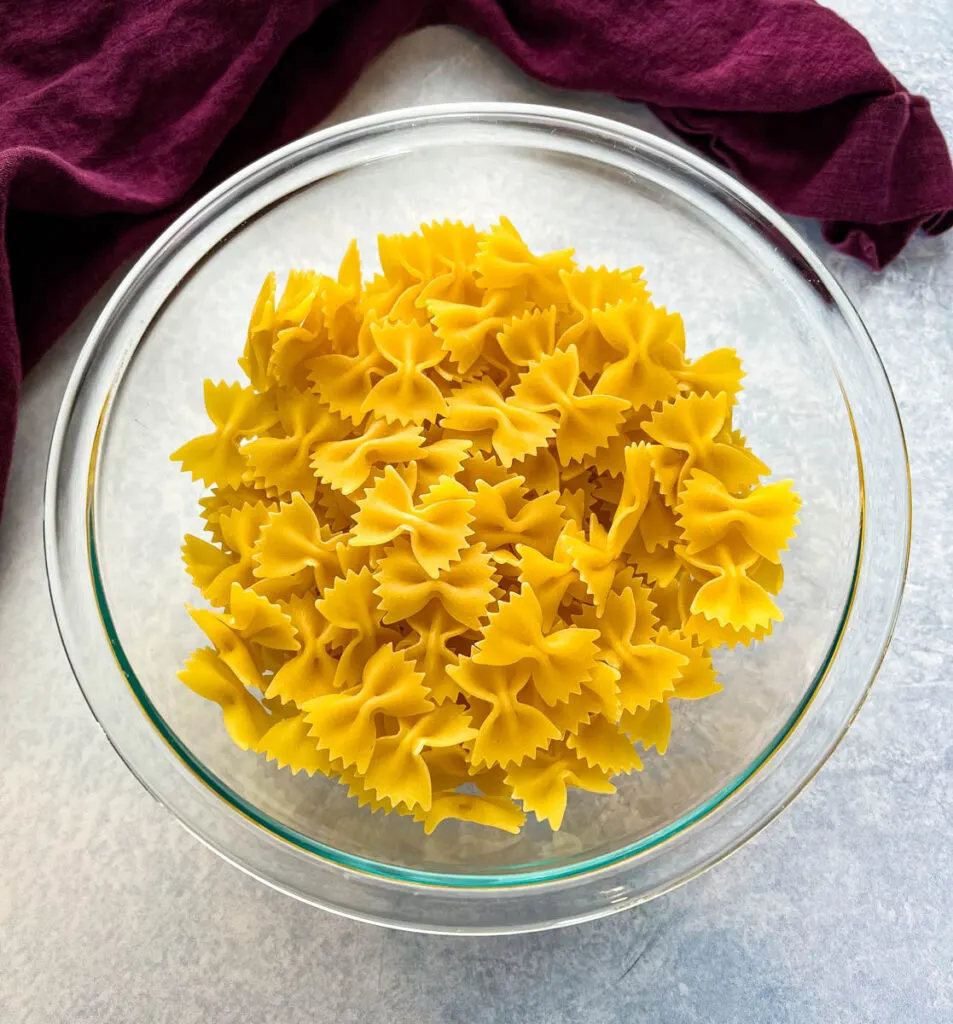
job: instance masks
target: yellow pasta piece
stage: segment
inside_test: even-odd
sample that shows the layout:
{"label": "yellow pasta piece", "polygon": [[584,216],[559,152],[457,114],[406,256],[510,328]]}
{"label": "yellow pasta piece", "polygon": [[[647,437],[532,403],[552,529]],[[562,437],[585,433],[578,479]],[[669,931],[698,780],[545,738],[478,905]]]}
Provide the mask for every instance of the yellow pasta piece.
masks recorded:
{"label": "yellow pasta piece", "polygon": [[582,683],[592,676],[600,631],[572,626],[544,633],[542,608],[534,593],[525,583],[518,592],[491,612],[481,640],[474,647],[473,660],[475,664],[499,667],[529,664],[530,677],[536,690],[545,702],[551,706],[580,691]]}
{"label": "yellow pasta piece", "polygon": [[206,412],[216,428],[213,432],[193,439],[175,451],[170,458],[181,463],[183,471],[190,473],[193,480],[201,480],[208,485],[216,484],[236,488],[241,485],[246,466],[244,458],[239,446],[243,439],[265,433],[275,422],[278,416],[272,396],[256,394],[252,388],[243,388],[238,384],[214,383],[208,379],[204,386]]}
{"label": "yellow pasta piece", "polygon": [[[472,773],[464,747],[427,749],[422,755],[429,769],[433,793],[433,799],[429,810],[415,809],[413,818],[424,825],[425,830],[429,835],[441,822],[452,819],[484,825],[517,834],[525,821],[525,813],[513,802],[511,790],[505,785],[501,769],[488,769]],[[457,792],[460,786],[476,785],[480,792]]]}
{"label": "yellow pasta piece", "polygon": [[665,502],[660,492],[653,486],[638,523],[638,529],[642,545],[648,554],[654,553],[657,548],[670,546],[683,539],[681,530],[673,512]]}
{"label": "yellow pasta piece", "polygon": [[273,506],[262,502],[253,504],[248,504],[223,512],[219,518],[219,524],[225,549],[231,552],[241,561],[243,567],[252,570],[254,547],[262,529],[268,522]]}
{"label": "yellow pasta piece", "polygon": [[395,631],[381,627],[379,620],[380,615],[378,599],[374,593],[375,581],[369,566],[356,571],[350,569],[325,590],[316,605],[317,610],[330,625],[337,628],[343,649],[335,669],[334,686],[338,688],[353,684],[365,664],[382,643],[398,640]]}
{"label": "yellow pasta piece", "polygon": [[649,553],[640,532],[632,535],[623,547],[622,556],[636,572],[642,575],[651,583],[665,586],[672,583],[685,566],[679,554],[679,545],[657,546]]}
{"label": "yellow pasta piece", "polygon": [[470,706],[475,713],[483,701],[488,711],[483,717],[475,714],[474,722],[478,732],[471,749],[471,762],[475,767],[499,765],[503,767],[517,763],[560,737],[561,732],[544,712],[519,698],[529,679],[532,666],[521,665],[511,669],[482,665],[469,657],[447,670],[462,693],[473,699]]}
{"label": "yellow pasta piece", "polygon": [[510,467],[516,459],[525,458],[544,446],[557,430],[556,418],[505,399],[493,381],[486,377],[479,381],[466,384],[453,393],[449,401],[449,411],[443,422],[443,428],[473,434],[485,434],[487,443],[504,467]]}
{"label": "yellow pasta piece", "polygon": [[595,715],[574,733],[569,733],[566,738],[566,746],[577,754],[589,767],[612,773],[629,773],[642,768],[642,763],[631,741],[620,727],[599,715]]}
{"label": "yellow pasta piece", "polygon": [[656,638],[657,644],[684,655],[688,659],[687,663],[681,666],[670,697],[687,700],[696,700],[721,692],[722,686],[717,682],[710,654],[705,648],[694,644],[692,638],[663,625],[658,631]]}
{"label": "yellow pasta piece", "polygon": [[683,322],[678,314],[671,314],[644,301],[628,301],[592,314],[594,322],[602,334],[622,357],[610,362],[601,373],[594,389],[595,394],[624,396],[634,408],[650,408],[659,402],[675,396],[679,390],[679,374],[685,344]]}
{"label": "yellow pasta piece", "polygon": [[271,578],[258,578],[249,589],[254,593],[264,597],[273,603],[285,604],[294,598],[305,596],[314,590],[316,582],[316,572],[312,568],[306,567],[290,575]]}
{"label": "yellow pasta piece", "polygon": [[356,242],[352,241],[342,259],[336,279],[323,276],[319,278],[324,319],[335,353],[350,354],[355,347],[361,322],[360,309],[362,296],[360,256]]}
{"label": "yellow pasta piece", "polygon": [[[419,282],[414,282],[408,285],[405,276],[398,281],[390,281],[384,274],[376,274],[364,285],[360,301],[361,305],[362,320],[366,323],[369,319],[387,318],[399,304],[409,311],[409,319],[416,321],[416,301],[419,296]],[[411,294],[401,301],[407,287],[411,288]]]}
{"label": "yellow pasta piece", "polygon": [[[416,232],[407,234],[379,235],[377,240],[378,244],[378,255],[383,273],[387,281],[401,286],[405,289],[420,285],[433,277],[433,255],[422,234]],[[420,291],[415,291],[413,295],[414,301]]]}
{"label": "yellow pasta piece", "polygon": [[293,270],[289,273],[284,290],[275,308],[274,322],[276,327],[287,327],[299,325],[307,318],[313,307],[318,294],[319,275],[311,270]]}
{"label": "yellow pasta piece", "polygon": [[292,271],[274,316],[273,336],[268,347],[266,376],[269,386],[279,385],[292,386],[302,390],[308,387],[308,364],[312,359],[330,350],[332,344],[326,323],[321,278],[312,272]]}
{"label": "yellow pasta piece", "polygon": [[273,383],[268,374],[275,334],[276,275],[272,272],[267,275],[254,305],[247,332],[246,343],[243,354],[238,361],[241,368],[249,379],[254,390],[260,393],[268,391]]}
{"label": "yellow pasta piece", "polygon": [[428,748],[452,747],[468,742],[478,734],[470,725],[470,716],[458,704],[446,703],[433,710],[415,717],[406,717],[401,720],[396,733],[378,737],[364,776],[367,786],[379,797],[385,797],[396,803],[403,803],[408,807],[429,810],[432,802],[432,789],[429,769],[421,754]]}
{"label": "yellow pasta piece", "polygon": [[563,490],[559,496],[559,503],[569,520],[575,522],[586,522],[594,512],[594,501],[592,496],[584,487],[580,487],[575,490]]}
{"label": "yellow pasta piece", "polygon": [[306,568],[289,576],[270,579],[257,579],[249,589],[252,593],[262,596],[272,603],[283,605],[296,597],[301,597],[311,593],[315,585],[315,573],[312,569]]}
{"label": "yellow pasta piece", "polygon": [[352,497],[345,495],[319,479],[316,486],[313,504],[315,511],[322,523],[330,527],[333,532],[347,534],[350,529],[353,516],[357,509],[356,503]]}
{"label": "yellow pasta piece", "polygon": [[338,780],[347,787],[348,796],[355,800],[359,807],[366,808],[372,813],[382,812],[386,814],[396,813],[401,816],[406,816],[410,814],[410,810],[401,804],[395,804],[387,798],[378,798],[366,784],[364,775],[352,767],[342,769]]}
{"label": "yellow pasta piece", "polygon": [[[436,275],[430,283],[439,287],[433,289],[434,293],[468,285],[473,273],[473,266],[481,234],[474,226],[458,221],[445,220],[421,224],[420,233],[433,256]],[[445,281],[447,275],[464,279],[463,284]],[[431,297],[425,293],[424,299]]]}
{"label": "yellow pasta piece", "polygon": [[424,442],[424,436],[418,426],[399,427],[381,419],[374,419],[358,436],[332,440],[315,445],[310,467],[319,479],[345,495],[350,495],[364,486],[378,467],[416,459]]}
{"label": "yellow pasta piece", "polygon": [[660,481],[674,503],[674,492],[681,488],[693,468],[703,469],[721,479],[732,493],[739,493],[754,485],[760,477],[768,472],[768,468],[748,451],[717,439],[727,421],[730,404],[728,395],[722,392],[715,397],[710,394],[681,396],[657,410],[643,427],[650,436],[677,456],[675,463],[677,470],[673,486]]}
{"label": "yellow pasta piece", "polygon": [[317,742],[310,734],[311,727],[303,713],[276,722],[267,729],[257,742],[256,749],[268,759],[276,762],[278,767],[289,767],[294,775],[303,770],[310,775],[317,773],[330,776],[340,770],[341,763],[333,761],[327,751],[319,749]]}
{"label": "yellow pasta piece", "polygon": [[749,647],[752,642],[760,642],[772,633],[773,623],[765,627],[759,627],[753,630],[723,625],[700,614],[690,614],[684,621],[682,631],[694,637],[702,644],[710,648],[726,646],[733,650],[738,644]]}
{"label": "yellow pasta piece", "polygon": [[219,658],[231,671],[243,686],[263,690],[264,684],[260,670],[248,642],[233,628],[227,615],[206,609],[200,609],[187,606],[187,610],[195,622],[213,645]]}
{"label": "yellow pasta piece", "polygon": [[[357,425],[365,417],[364,402],[376,376],[387,372],[390,365],[375,343],[368,324],[367,328],[362,327],[357,338],[356,353],[334,353],[317,357],[310,364],[309,378],[315,393],[329,409]],[[342,431],[339,437],[343,437],[347,434]]]}
{"label": "yellow pasta piece", "polygon": [[[473,226],[445,221],[422,224],[418,232],[378,236],[378,254],[383,272],[382,279],[389,287],[388,304],[374,306],[378,317],[389,314],[394,318],[404,319],[423,308],[428,298],[464,299],[473,297],[476,289],[471,270],[479,234]],[[377,287],[382,293],[388,291],[379,281]]]}
{"label": "yellow pasta piece", "polygon": [[229,608],[227,613],[218,613],[219,618],[239,635],[264,647],[282,651],[296,651],[300,646],[295,636],[295,631],[289,616],[278,606],[263,596],[242,588],[239,584],[233,583],[229,597]]}
{"label": "yellow pasta piece", "polygon": [[359,510],[353,520],[352,543],[358,546],[386,544],[407,533],[413,554],[429,576],[436,578],[458,555],[472,531],[470,525],[474,501],[461,483],[444,477],[414,505],[412,490],[392,467],[388,467],[381,478],[358,504]]}
{"label": "yellow pasta piece", "polygon": [[623,457],[624,466],[621,492],[608,535],[607,542],[611,550],[616,551],[621,549],[632,534],[635,527],[641,523],[653,493],[653,477],[651,451],[649,446],[642,444],[632,444],[626,448]]}
{"label": "yellow pasta piece", "polygon": [[290,502],[282,504],[269,514],[254,545],[252,558],[256,564],[252,574],[257,578],[274,579],[294,575],[309,567],[313,570],[318,589],[324,589],[337,574],[338,564],[336,549],[339,537],[320,524],[314,510],[300,493],[295,493]]}
{"label": "yellow pasta piece", "polygon": [[612,589],[615,594],[620,595],[628,602],[630,595],[636,622],[631,635],[634,643],[646,643],[655,638],[659,625],[659,619],[655,602],[654,591],[650,589],[643,577],[635,573],[629,566],[617,572],[612,584]]}
{"label": "yellow pasta piece", "polygon": [[540,605],[542,627],[547,630],[551,629],[558,614],[559,607],[576,577],[571,562],[551,559],[536,547],[520,543],[515,546],[518,557],[519,583],[526,586],[535,596]]}
{"label": "yellow pasta piece", "polygon": [[648,708],[640,708],[634,711],[624,711],[619,725],[629,734],[633,742],[640,742],[646,751],[654,747],[660,755],[665,753],[670,739],[672,722],[671,709],[666,701],[653,702]]}
{"label": "yellow pasta piece", "polygon": [[599,614],[603,609],[618,567],[618,554],[608,547],[608,532],[593,515],[590,519],[588,538],[579,528],[575,521],[566,525],[557,542],[555,549],[555,560],[568,562],[578,575]]}
{"label": "yellow pasta piece", "polygon": [[620,671],[619,685],[621,706],[628,711],[647,706],[673,690],[683,666],[689,664],[689,658],[679,651],[663,646],[646,636],[647,627],[639,627],[636,596],[631,588],[619,593],[611,592],[608,596],[602,617],[595,620],[595,609],[587,608],[574,620],[585,625],[598,621],[597,644],[605,659]]}
{"label": "yellow pasta piece", "polygon": [[240,509],[248,505],[264,505],[269,508],[278,503],[268,498],[264,491],[244,484],[240,487],[216,486],[212,487],[209,494],[199,500],[202,510],[200,514],[205,522],[205,528],[215,544],[223,544],[220,521],[222,516],[234,509]]}
{"label": "yellow pasta piece", "polygon": [[373,570],[379,562],[386,548],[373,546],[357,547],[351,545],[349,541],[342,541],[337,544],[336,552],[342,576],[352,571],[357,573],[366,568]]}
{"label": "yellow pasta piece", "polygon": [[481,481],[490,484],[499,483],[510,478],[515,474],[515,470],[507,470],[493,455],[487,455],[479,451],[472,451],[465,460],[459,473],[454,475],[471,491],[475,491],[477,484]]}
{"label": "yellow pasta piece", "polygon": [[552,552],[564,524],[563,511],[558,494],[552,492],[527,501],[520,477],[509,477],[496,484],[478,482],[474,493],[473,528],[492,553],[501,548],[520,543],[529,544],[541,551]]}
{"label": "yellow pasta piece", "polygon": [[619,500],[608,531],[595,515],[590,516],[588,536],[583,535],[576,524],[572,523],[564,529],[556,545],[556,557],[569,560],[592,597],[596,613],[601,613],[620,565],[619,560],[628,544],[648,502],[652,480],[649,449],[643,445],[629,445],[625,453],[626,468]]}
{"label": "yellow pasta piece", "polygon": [[181,550],[186,569],[193,583],[211,603],[224,606],[230,586],[231,578],[222,589],[221,599],[212,599],[218,597],[214,592],[216,581],[222,579],[222,574],[231,569],[234,563],[232,558],[219,547],[203,539],[186,533]]}
{"label": "yellow pasta piece", "polygon": [[444,608],[440,607],[427,614],[418,613],[405,620],[412,632],[412,636],[401,644],[401,649],[416,662],[418,669],[423,672],[431,698],[438,704],[448,700],[456,700],[460,692],[458,686],[449,673],[449,667],[459,664],[459,655],[448,646],[451,641],[466,634],[467,628],[452,618]]}
{"label": "yellow pasta piece", "polygon": [[735,533],[754,551],[769,562],[780,563],[780,551],[785,549],[797,523],[796,514],[801,501],[793,491],[793,481],[784,481],[757,487],[743,497],[733,496],[718,478],[695,468],[686,482],[677,508],[678,524],[688,542],[685,553],[691,555],[710,547]]}
{"label": "yellow pasta piece", "polygon": [[721,691],[710,652],[764,640],[781,617],[782,555],[793,535],[800,503],[790,481],[761,482],[768,473],[735,425],[744,373],[736,351],[724,347],[689,358],[682,318],[651,303],[640,269],[577,268],[570,250],[535,255],[506,217],[484,232],[461,222],[433,221],[412,232],[378,236],[380,271],[364,281],[357,244],[350,244],[335,275],[291,270],[279,297],[275,275],[268,275],[254,304],[239,362],[248,385],[205,382],[205,403],[213,431],[184,444],[172,457],[208,490],[199,501],[205,535],[186,534],[182,552],[187,572],[210,606],[188,610],[212,646],[193,653],[180,676],[197,694],[220,705],[226,729],[236,744],[289,771],[335,779],[363,809],[411,817],[429,833],[448,819],[517,833],[530,812],[555,829],[563,823],[569,787],[608,795],[614,775],[638,771],[649,752],[666,753],[680,701],[708,699]]}
{"label": "yellow pasta piece", "polygon": [[616,433],[631,403],[628,399],[613,395],[589,394],[580,390],[580,373],[578,351],[574,345],[567,349],[543,356],[529,367],[513,390],[513,401],[526,409],[536,413],[551,413],[558,417],[556,448],[560,462],[564,465],[592,454],[607,444],[609,437]]}
{"label": "yellow pasta piece", "polygon": [[619,680],[621,675],[619,670],[605,662],[599,661],[596,665],[590,678],[583,683],[583,696],[588,692],[592,698],[590,713],[600,715],[611,722],[617,722],[622,711]]}
{"label": "yellow pasta piece", "polygon": [[389,422],[412,423],[419,424],[433,421],[447,410],[446,400],[437,384],[427,376],[426,371],[438,365],[446,356],[430,325],[389,323],[371,326],[371,333],[378,351],[390,365],[368,392],[361,406],[361,411],[382,417]]}
{"label": "yellow pasta piece", "polygon": [[[430,774],[432,790],[435,797],[456,791],[463,786],[476,782],[476,776],[472,774],[467,752],[463,745],[453,745],[425,750],[422,754]],[[499,769],[487,769],[479,774],[489,780],[491,771],[495,775],[499,774]]]}
{"label": "yellow pasta piece", "polygon": [[253,697],[217,652],[206,647],[193,653],[179,677],[188,687],[201,696],[220,705],[225,726],[232,740],[242,749],[254,748],[269,724],[269,716],[258,700]]}
{"label": "yellow pasta piece", "polygon": [[540,821],[548,821],[554,830],[560,828],[567,806],[567,792],[570,786],[597,793],[609,794],[616,791],[606,771],[592,767],[561,743],[554,743],[550,748],[536,757],[510,769],[506,777],[515,797],[521,802],[525,810],[533,812]]}
{"label": "yellow pasta piece", "polygon": [[255,486],[273,489],[278,495],[291,495],[299,491],[309,502],[314,499],[316,479],[310,465],[311,452],[317,443],[344,437],[347,429],[343,421],[325,405],[321,404],[313,395],[305,392],[283,391],[278,394],[278,417],[284,436],[260,437],[245,444],[241,451],[248,463],[244,479]]}
{"label": "yellow pasta piece", "polygon": [[321,696],[305,703],[303,710],[319,749],[328,751],[330,757],[365,774],[373,756],[378,740],[375,721],[381,714],[396,717],[421,715],[434,709],[434,704],[429,698],[422,676],[403,653],[395,651],[391,643],[375,651],[364,666],[360,680],[356,685],[342,691]]}
{"label": "yellow pasta piece", "polygon": [[647,299],[647,293],[644,281],[640,278],[641,268],[623,271],[589,267],[572,272],[561,271],[560,276],[572,310],[572,322],[559,337],[559,348],[566,348],[575,344],[580,354],[580,365],[583,373],[593,376],[598,375],[608,363],[617,359],[619,351],[626,351],[613,346],[613,338],[603,334],[594,318],[597,312],[620,303]]}
{"label": "yellow pasta piece", "polygon": [[221,544],[223,540],[219,523],[221,515],[233,509],[238,509],[247,505],[263,503],[267,505],[273,504],[267,497],[265,492],[245,485],[240,487],[216,486],[212,487],[209,494],[198,499],[202,510],[200,514],[205,523],[205,529],[211,536],[214,543]]}
{"label": "yellow pasta piece", "polygon": [[495,585],[493,578],[494,567],[482,543],[463,549],[458,560],[452,563],[435,577],[430,576],[417,560],[409,544],[405,542],[396,545],[381,559],[375,574],[378,584],[376,589],[385,623],[409,620],[433,601],[438,601],[453,619],[471,629],[480,629],[490,603]]}
{"label": "yellow pasta piece", "polygon": [[723,391],[733,400],[742,388],[741,381],[744,376],[740,359],[734,349],[722,348],[706,353],[696,360],[684,363],[676,372],[682,392],[689,390],[697,394],[707,393],[715,395]]}
{"label": "yellow pasta piece", "polygon": [[687,457],[687,453],[678,449],[659,444],[654,444],[651,449],[651,457],[653,473],[665,503],[671,507],[677,503],[682,474]]}
{"label": "yellow pasta piece", "polygon": [[443,477],[454,478],[459,477],[473,443],[467,438],[441,438],[417,450],[412,458],[416,471],[416,491],[418,495],[431,489]]}
{"label": "yellow pasta piece", "polygon": [[472,371],[505,324],[507,319],[502,315],[503,301],[501,296],[487,295],[480,304],[433,299],[425,304],[436,334],[444,351],[457,366],[459,374],[464,375]]}
{"label": "yellow pasta piece", "polygon": [[475,266],[480,284],[486,289],[514,293],[524,300],[530,296],[538,305],[545,307],[565,301],[567,297],[559,272],[575,269],[572,249],[536,256],[531,252],[511,222],[502,216],[499,221],[479,243]]}
{"label": "yellow pasta piece", "polygon": [[282,663],[269,682],[264,694],[267,698],[301,707],[307,701],[334,689],[338,662],[330,653],[329,647],[340,639],[341,630],[326,620],[318,610],[313,600],[305,597],[292,597],[285,608],[300,646],[290,659]]}
{"label": "yellow pasta piece", "polygon": [[314,323],[320,317],[320,307],[315,305],[308,319],[313,323],[284,329],[277,332],[269,364],[269,372],[279,386],[284,386],[303,391],[310,386],[310,364],[316,357],[328,353],[331,344],[329,335],[320,322]]}
{"label": "yellow pasta piece", "polygon": [[[621,432],[625,425],[624,420],[619,433],[609,437],[604,447],[598,448],[593,454],[585,456],[582,460],[582,467],[587,469],[594,468],[606,478],[616,478],[621,477],[625,470],[625,450],[634,441],[626,434]],[[601,483],[609,483],[607,479]]]}
{"label": "yellow pasta piece", "polygon": [[706,551],[692,556],[687,556],[693,565],[710,573],[714,576],[701,586],[691,603],[691,611],[724,626],[751,631],[768,627],[772,621],[779,621],[783,617],[768,590],[749,576],[747,572],[756,565],[760,556],[752,548],[745,549],[741,544],[722,541]]}
{"label": "yellow pasta piece", "polygon": [[659,624],[673,630],[680,630],[683,622],[683,618],[680,611],[678,600],[679,584],[677,580],[663,586],[657,583],[651,587],[650,596]]}
{"label": "yellow pasta piece", "polygon": [[435,799],[429,811],[422,813],[418,820],[422,822],[426,833],[431,834],[440,823],[449,819],[455,819],[487,826],[518,835],[525,821],[525,813],[507,797],[494,797],[475,794],[461,794],[453,793],[443,795]]}
{"label": "yellow pasta piece", "polygon": [[583,685],[579,693],[570,695],[566,701],[551,706],[546,703],[530,683],[521,695],[522,702],[538,710],[564,739],[568,734],[574,733],[593,716],[594,710],[599,704],[599,697]]}
{"label": "yellow pasta piece", "polygon": [[618,682],[620,675],[619,671],[605,662],[600,661],[595,664],[591,677],[583,682],[579,693],[570,695],[566,701],[553,705],[546,704],[530,684],[521,696],[523,700],[539,710],[559,729],[564,739],[577,732],[594,716],[598,715],[616,723],[621,713],[621,708]]}
{"label": "yellow pasta piece", "polygon": [[771,594],[778,595],[783,585],[784,577],[783,566],[779,562],[774,562],[762,557],[759,561],[755,562],[747,572],[748,577],[756,582]]}
{"label": "yellow pasta piece", "polygon": [[245,587],[253,585],[254,562],[253,557],[254,547],[261,528],[268,520],[268,506],[261,503],[231,510],[220,515],[219,522],[223,548],[219,548],[193,535],[186,535],[182,551],[187,570],[194,583],[211,604],[222,607],[227,604],[233,582]]}
{"label": "yellow pasta piece", "polygon": [[545,355],[553,354],[556,342],[556,326],[557,312],[555,306],[544,310],[534,310],[526,313],[521,317],[512,319],[501,331],[498,338],[499,346],[506,359],[516,366],[527,367],[532,365]]}

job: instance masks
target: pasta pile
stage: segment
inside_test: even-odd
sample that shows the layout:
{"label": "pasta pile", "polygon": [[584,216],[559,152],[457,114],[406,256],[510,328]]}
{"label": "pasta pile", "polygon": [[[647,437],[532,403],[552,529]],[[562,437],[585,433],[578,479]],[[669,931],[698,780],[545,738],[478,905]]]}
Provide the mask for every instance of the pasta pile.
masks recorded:
{"label": "pasta pile", "polygon": [[201,511],[209,539],[186,535],[183,553],[188,572],[210,607],[189,610],[211,645],[194,652],[180,676],[196,693],[220,704],[231,739],[287,768],[337,778],[363,807],[410,815],[430,831],[451,817],[518,833],[528,812],[558,829],[571,788],[612,794],[612,776],[641,769],[639,749],[666,752],[673,701],[701,699],[720,691],[709,650],[763,639],[779,618],[780,554],[793,534],[799,502],[790,482],[760,484],[767,471],[732,424],[743,373],[735,351],[721,348],[690,361],[681,318],[652,304],[639,269],[579,268],[570,250],[534,255],[507,219],[484,232],[459,223],[425,223],[416,234],[379,237],[380,274],[363,283],[357,245],[350,245],[336,277],[293,270],[279,299],[270,274],[255,304],[240,365],[249,384],[205,382],[205,406],[215,429],[185,444],[171,457],[208,488]]}

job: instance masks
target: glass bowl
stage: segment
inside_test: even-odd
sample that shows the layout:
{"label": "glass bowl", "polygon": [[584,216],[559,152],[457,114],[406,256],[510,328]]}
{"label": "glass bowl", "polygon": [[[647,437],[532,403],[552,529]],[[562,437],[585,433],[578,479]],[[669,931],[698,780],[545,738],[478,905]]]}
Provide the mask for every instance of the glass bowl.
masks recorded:
{"label": "glass bowl", "polygon": [[[609,120],[567,111],[508,103],[419,108],[365,118],[313,134],[248,167],[203,199],[168,229],[131,270],[96,324],[72,375],[54,433],[46,491],[45,534],[49,581],[62,638],[81,688],[108,738],[142,784],[196,836],[233,863],[283,892],[348,916],[410,929],[467,933],[530,930],[589,919],[645,901],[690,878],[733,851],[782,809],[828,757],[853,718],[880,664],[898,609],[907,561],[910,522],[908,470],[900,421],[883,367],[857,314],[827,270],[783,219],[728,175],[679,147]],[[612,798],[573,791],[561,832],[531,821],[519,836],[448,821],[428,837],[418,824],[361,810],[335,782],[284,772],[228,740],[217,708],[182,686],[175,674],[202,638],[182,606],[195,597],[179,556],[182,534],[198,530],[198,487],[169,460],[170,451],[205,429],[202,378],[234,380],[250,308],[267,271],[306,267],[332,271],[352,236],[372,264],[377,232],[405,232],[430,219],[457,218],[487,227],[502,214],[512,219],[533,249],[575,248],[580,265],[641,266],[656,301],[684,316],[690,353],[725,344],[738,349],[747,372],[737,423],[777,478],[793,478],[803,501],[798,534],[785,558],[784,619],[766,643],[715,655],[725,692],[702,702],[678,702],[669,752],[620,782]]]}

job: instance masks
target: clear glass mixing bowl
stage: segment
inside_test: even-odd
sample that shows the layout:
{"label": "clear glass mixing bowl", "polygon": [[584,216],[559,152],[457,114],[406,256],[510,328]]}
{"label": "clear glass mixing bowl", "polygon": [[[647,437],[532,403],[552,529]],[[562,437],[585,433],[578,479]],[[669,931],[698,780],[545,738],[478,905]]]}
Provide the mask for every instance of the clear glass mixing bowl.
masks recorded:
{"label": "clear glass mixing bowl", "polygon": [[[94,327],[70,381],[56,427],[47,482],[45,531],[50,587],[63,640],[84,695],[113,745],[136,776],[189,830],[230,861],[280,890],[348,916],[414,929],[470,933],[535,929],[591,918],[647,900],[698,873],[738,847],[785,806],[831,753],[862,701],[882,658],[900,601],[909,544],[909,482],[901,427],[885,372],[861,321],[830,274],[784,221],[731,177],[684,150],[631,128],[585,114],[521,105],[482,104],[397,111],[341,125],[298,141],[236,175],[182,216],[135,265]],[[580,264],[642,265],[655,300],[683,314],[691,352],[725,344],[737,348],[748,371],[737,422],[777,478],[793,478],[803,500],[799,533],[785,559],[784,621],[765,644],[716,655],[725,693],[700,703],[679,702],[668,755],[648,758],[643,772],[621,779],[614,798],[573,792],[561,832],[531,822],[519,837],[460,823],[444,823],[430,836],[408,819],[369,814],[332,781],[288,774],[230,743],[216,707],[193,694],[175,678],[187,654],[203,641],[182,607],[193,595],[178,552],[184,531],[197,531],[197,488],[168,458],[184,440],[203,431],[202,378],[233,379],[250,307],[266,272],[301,267],[333,269],[352,235],[372,262],[377,232],[407,232],[424,220],[452,218],[488,226],[502,213],[511,218],[534,249],[575,248]]]}

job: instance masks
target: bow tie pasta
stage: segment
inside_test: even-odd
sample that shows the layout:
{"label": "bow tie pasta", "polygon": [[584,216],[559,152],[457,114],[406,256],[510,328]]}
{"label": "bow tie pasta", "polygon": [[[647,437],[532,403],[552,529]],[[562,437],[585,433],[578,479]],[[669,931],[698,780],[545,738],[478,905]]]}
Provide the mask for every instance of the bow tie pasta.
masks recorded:
{"label": "bow tie pasta", "polygon": [[450,221],[379,239],[380,273],[365,281],[356,244],[349,246],[336,276],[294,270],[280,295],[270,274],[254,306],[240,365],[245,383],[205,382],[205,405],[213,428],[171,456],[208,491],[200,500],[207,537],[186,536],[182,551],[187,570],[208,606],[189,609],[209,644],[193,652],[179,678],[196,693],[219,704],[233,742],[286,768],[336,778],[362,807],[410,816],[429,832],[451,818],[518,833],[529,813],[559,829],[570,788],[612,794],[614,776],[640,770],[649,751],[666,752],[676,703],[719,694],[711,649],[761,641],[780,618],[781,556],[794,532],[799,501],[790,481],[765,482],[768,471],[733,425],[744,373],[737,353],[724,347],[690,359],[681,317],[653,304],[639,270],[578,267],[570,250],[534,255],[507,218],[486,231]]}

